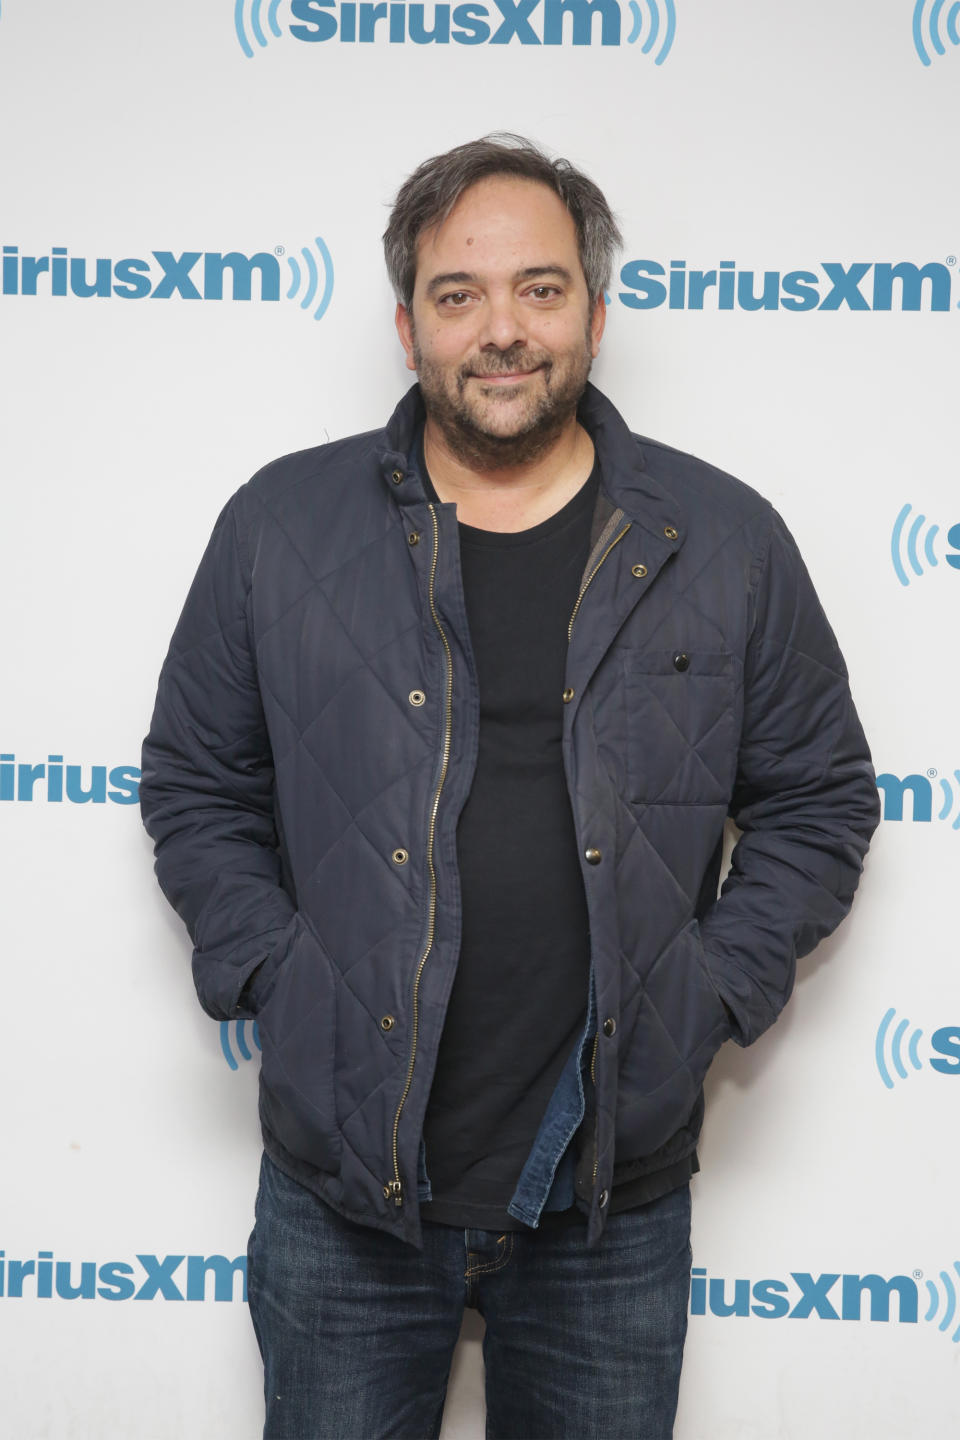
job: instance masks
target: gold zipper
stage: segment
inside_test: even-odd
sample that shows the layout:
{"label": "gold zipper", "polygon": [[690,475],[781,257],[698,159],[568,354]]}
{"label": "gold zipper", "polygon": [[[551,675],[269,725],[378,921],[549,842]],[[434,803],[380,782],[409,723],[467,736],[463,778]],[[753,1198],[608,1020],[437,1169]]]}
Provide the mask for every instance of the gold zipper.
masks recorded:
{"label": "gold zipper", "polygon": [[598,1121],[598,1112],[596,1108],[596,1087],[595,1064],[599,1038],[599,1027],[594,1038],[590,1067],[590,1077],[594,1087],[595,1125],[595,1151],[591,1186],[595,1186],[598,1164],[598,1139],[597,1135]]}
{"label": "gold zipper", "polygon": [[400,1177],[398,1157],[398,1132],[401,1114],[412,1084],[418,1036],[419,1010],[418,990],[422,972],[433,946],[435,934],[437,887],[433,853],[438,808],[448,769],[452,735],[452,703],[453,665],[450,647],[435,606],[435,581],[439,550],[439,528],[434,505],[430,503],[429,508],[434,529],[434,549],[430,573],[428,593],[431,616],[441,638],[446,654],[446,704],[441,769],[431,809],[428,832],[426,857],[429,880],[428,921],[426,943],[418,964],[413,990],[412,1033],[411,1051],[405,1085],[394,1119],[392,1143],[394,1178],[384,1186],[384,1196],[400,1207],[403,1202],[403,1183]]}
{"label": "gold zipper", "polygon": [[609,544],[600,557],[596,564],[583,581],[568,625],[568,644],[571,640],[573,626],[583,598],[587,589],[607,557],[631,527],[629,521]]}

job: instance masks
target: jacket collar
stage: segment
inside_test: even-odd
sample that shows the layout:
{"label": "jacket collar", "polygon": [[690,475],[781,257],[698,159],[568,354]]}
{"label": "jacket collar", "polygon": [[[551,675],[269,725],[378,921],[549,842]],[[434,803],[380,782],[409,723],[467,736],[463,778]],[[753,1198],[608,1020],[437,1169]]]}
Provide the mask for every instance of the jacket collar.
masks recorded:
{"label": "jacket collar", "polygon": [[[578,418],[592,438],[600,462],[602,490],[610,503],[609,513],[621,509],[626,518],[659,538],[672,528],[683,538],[686,518],[677,499],[647,472],[641,441],[633,435],[615,406],[595,387],[588,383],[578,409]],[[380,457],[382,474],[390,490],[402,501],[424,501],[426,496],[412,451],[415,436],[426,415],[419,385],[414,383],[401,399],[384,430],[384,445]]]}
{"label": "jacket collar", "polygon": [[627,519],[662,539],[666,530],[674,529],[683,537],[686,517],[677,498],[654,478],[647,469],[641,440],[629,430],[621,414],[607,397],[593,385],[588,384],[578,408],[578,418],[590,435],[600,461],[602,487],[615,507],[622,510]]}

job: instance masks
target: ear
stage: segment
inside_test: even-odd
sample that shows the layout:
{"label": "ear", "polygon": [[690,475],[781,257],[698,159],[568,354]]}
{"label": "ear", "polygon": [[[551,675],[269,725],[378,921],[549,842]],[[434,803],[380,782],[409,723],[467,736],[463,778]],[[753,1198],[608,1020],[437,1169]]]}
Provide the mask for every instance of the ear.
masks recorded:
{"label": "ear", "polygon": [[601,339],[605,329],[606,313],[606,301],[602,290],[595,303],[590,322],[591,352],[592,358],[596,358],[599,351]]}
{"label": "ear", "polygon": [[416,371],[416,364],[414,358],[414,331],[412,319],[404,305],[398,303],[395,315],[395,321],[397,332],[406,355],[406,365],[409,370]]}

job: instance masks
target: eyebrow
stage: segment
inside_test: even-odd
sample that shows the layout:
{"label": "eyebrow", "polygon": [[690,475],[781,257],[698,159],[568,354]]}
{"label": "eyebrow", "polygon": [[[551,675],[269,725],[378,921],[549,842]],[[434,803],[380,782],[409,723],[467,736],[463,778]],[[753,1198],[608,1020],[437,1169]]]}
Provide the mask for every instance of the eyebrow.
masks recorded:
{"label": "eyebrow", "polygon": [[[568,284],[573,284],[573,276],[564,266],[557,264],[546,264],[528,267],[516,272],[513,277],[514,283],[521,283],[528,280],[551,276],[559,279]],[[429,299],[440,290],[450,285],[462,285],[476,283],[479,277],[473,272],[459,271],[440,273],[431,279],[426,288],[426,295]]]}

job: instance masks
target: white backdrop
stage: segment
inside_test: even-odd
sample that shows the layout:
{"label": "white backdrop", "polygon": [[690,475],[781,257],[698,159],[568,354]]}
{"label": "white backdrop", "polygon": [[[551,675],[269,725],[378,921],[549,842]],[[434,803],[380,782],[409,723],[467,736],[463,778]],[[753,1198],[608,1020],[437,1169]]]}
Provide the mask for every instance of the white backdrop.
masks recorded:
{"label": "white backdrop", "polygon": [[[277,454],[382,423],[406,382],[378,240],[397,184],[424,156],[495,128],[526,132],[592,172],[621,216],[626,244],[596,378],[636,428],[729,468],[774,500],[797,536],[843,647],[885,792],[885,811],[853,918],[804,965],[793,1006],[751,1052],[727,1047],[711,1073],[701,1175],[695,1182],[694,1289],[677,1440],[879,1440],[954,1432],[960,1346],[960,1256],[953,1121],[960,1070],[960,1012],[952,921],[960,838],[955,619],[960,586],[955,406],[960,219],[954,161],[960,93],[960,3],[758,0],[601,0],[587,39],[587,11],[565,18],[561,44],[536,44],[560,22],[559,0],[485,0],[466,11],[394,0],[368,40],[349,41],[351,6],[323,0],[0,1],[0,392],[3,408],[0,844],[5,1013],[0,1332],[6,1363],[3,1432],[11,1437],[254,1440],[262,1423],[259,1362],[236,1271],[250,1226],[258,1156],[253,1035],[206,1020],[192,996],[186,936],[156,890],[134,800],[139,750],[168,639],[216,513],[247,475]],[[467,1319],[444,1421],[444,1440],[478,1440],[483,1433],[481,1321]],[[655,283],[671,265],[748,277],[670,306]],[[260,257],[244,301],[244,261],[219,262],[227,253]],[[451,39],[422,45],[408,35],[450,25]]]}

